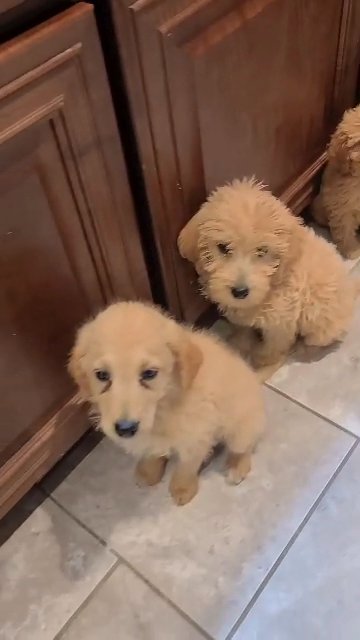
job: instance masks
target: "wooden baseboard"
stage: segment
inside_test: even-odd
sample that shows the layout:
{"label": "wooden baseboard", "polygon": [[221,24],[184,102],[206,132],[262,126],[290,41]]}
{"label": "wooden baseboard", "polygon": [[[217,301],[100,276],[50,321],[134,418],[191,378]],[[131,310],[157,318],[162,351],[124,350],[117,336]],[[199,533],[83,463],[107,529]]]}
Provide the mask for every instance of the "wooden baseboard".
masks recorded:
{"label": "wooden baseboard", "polygon": [[280,197],[291,209],[294,213],[298,214],[310,204],[316,195],[318,178],[320,173],[325,165],[327,158],[327,154],[325,150],[321,155],[319,155],[313,163],[291,183],[291,185],[281,193]]}
{"label": "wooden baseboard", "polygon": [[78,397],[74,396],[70,401],[66,403],[58,413],[54,416],[14,455],[0,468],[0,520],[27,491],[47,473],[50,469],[88,429],[89,423],[86,410],[80,403]]}

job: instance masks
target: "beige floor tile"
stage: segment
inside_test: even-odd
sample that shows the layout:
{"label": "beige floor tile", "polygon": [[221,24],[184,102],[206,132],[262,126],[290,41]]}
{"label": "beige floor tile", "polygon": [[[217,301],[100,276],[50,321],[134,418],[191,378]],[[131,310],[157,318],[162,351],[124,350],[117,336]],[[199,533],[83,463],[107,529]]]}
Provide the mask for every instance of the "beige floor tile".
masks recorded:
{"label": "beige floor tile", "polygon": [[3,545],[0,550],[0,640],[52,640],[57,633],[114,563],[116,559],[49,499],[40,505]]}
{"label": "beige floor tile", "polygon": [[[319,350],[319,357],[317,361],[300,362],[296,353],[273,377],[269,383],[272,387],[280,390],[325,417],[360,436],[360,302],[359,300],[351,329],[344,342],[335,349]],[[355,267],[354,276],[360,277],[360,267]]]}
{"label": "beige floor tile", "polygon": [[61,637],[64,640],[203,640],[204,636],[199,632],[129,569],[122,565],[115,569],[114,573],[102,584],[87,604],[75,618]]}
{"label": "beige floor tile", "polygon": [[175,507],[168,496],[166,483],[151,489],[137,489],[132,478],[133,462],[108,441],[102,442],[55,491],[56,498],[129,561],[140,572],[201,626],[217,638],[223,638],[235,622],[353,443],[353,438],[267,389],[266,394],[269,427],[267,436],[258,448],[252,473],[240,487],[230,487],[225,483],[221,472],[213,464],[203,476],[200,492],[192,503],[183,508]]}
{"label": "beige floor tile", "polygon": [[360,636],[360,537],[360,502],[358,498],[360,483],[360,449],[353,454],[316,510],[235,636],[235,640],[358,640]]}

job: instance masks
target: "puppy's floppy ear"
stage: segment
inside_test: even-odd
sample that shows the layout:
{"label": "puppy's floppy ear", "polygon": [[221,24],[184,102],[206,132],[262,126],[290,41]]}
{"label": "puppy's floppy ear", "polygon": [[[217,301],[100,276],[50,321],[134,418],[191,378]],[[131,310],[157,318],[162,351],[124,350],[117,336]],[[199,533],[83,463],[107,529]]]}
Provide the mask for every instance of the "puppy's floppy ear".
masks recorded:
{"label": "puppy's floppy ear", "polygon": [[276,213],[276,227],[274,234],[277,240],[277,249],[278,265],[274,274],[273,282],[278,284],[284,277],[286,278],[290,264],[297,261],[300,255],[304,245],[303,236],[303,226],[300,220],[292,214],[288,208],[279,202],[278,209]]}
{"label": "puppy's floppy ear", "polygon": [[181,256],[196,265],[199,259],[199,229],[200,225],[204,220],[204,210],[200,209],[189,221],[179,234],[177,243],[179,252]]}
{"label": "puppy's floppy ear", "polygon": [[186,390],[190,388],[194,380],[203,361],[203,356],[202,352],[195,342],[191,338],[191,333],[181,329],[177,332],[177,336],[169,341],[169,347],[175,358],[176,368],[179,375],[182,388]]}
{"label": "puppy's floppy ear", "polygon": [[83,400],[88,400],[91,395],[88,377],[88,373],[86,369],[84,360],[88,349],[89,333],[89,325],[85,325],[78,331],[74,347],[70,354],[68,362],[68,371],[73,379],[79,387],[80,393]]}

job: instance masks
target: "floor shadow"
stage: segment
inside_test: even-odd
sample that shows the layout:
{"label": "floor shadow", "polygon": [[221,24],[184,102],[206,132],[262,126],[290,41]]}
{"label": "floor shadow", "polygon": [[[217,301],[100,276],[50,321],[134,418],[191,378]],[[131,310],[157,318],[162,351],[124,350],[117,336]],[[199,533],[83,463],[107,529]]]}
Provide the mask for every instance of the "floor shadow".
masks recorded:
{"label": "floor shadow", "polygon": [[341,345],[340,341],[334,343],[326,347],[306,346],[301,339],[296,346],[294,351],[291,356],[291,360],[295,362],[307,363],[311,363],[318,362],[327,357],[328,355],[337,351]]}

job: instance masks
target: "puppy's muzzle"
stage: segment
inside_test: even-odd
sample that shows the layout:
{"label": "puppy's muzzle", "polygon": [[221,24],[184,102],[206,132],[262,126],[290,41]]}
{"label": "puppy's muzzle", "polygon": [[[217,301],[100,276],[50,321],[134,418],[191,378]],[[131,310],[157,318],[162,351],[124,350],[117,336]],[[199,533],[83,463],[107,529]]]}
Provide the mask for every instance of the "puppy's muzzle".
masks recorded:
{"label": "puppy's muzzle", "polygon": [[120,420],[115,423],[115,430],[117,434],[121,437],[129,438],[134,436],[138,430],[139,426],[139,422],[135,421],[125,420]]}
{"label": "puppy's muzzle", "polygon": [[232,287],[231,290],[232,296],[237,299],[242,299],[246,298],[249,294],[249,288],[245,286],[242,286],[238,287]]}

